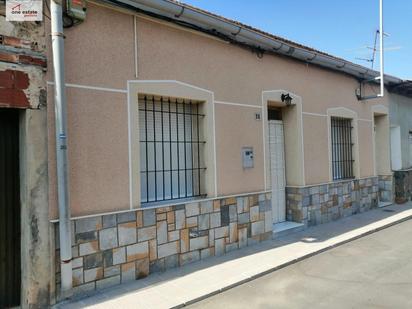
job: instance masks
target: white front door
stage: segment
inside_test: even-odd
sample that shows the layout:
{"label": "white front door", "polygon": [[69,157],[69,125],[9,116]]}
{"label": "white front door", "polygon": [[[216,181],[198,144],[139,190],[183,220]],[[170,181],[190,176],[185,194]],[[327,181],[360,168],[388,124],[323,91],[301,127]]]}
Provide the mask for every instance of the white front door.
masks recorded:
{"label": "white front door", "polygon": [[285,174],[284,140],[283,122],[279,120],[269,120],[269,139],[270,161],[271,182],[272,194],[272,209],[273,223],[278,223],[286,220],[285,186],[286,185]]}

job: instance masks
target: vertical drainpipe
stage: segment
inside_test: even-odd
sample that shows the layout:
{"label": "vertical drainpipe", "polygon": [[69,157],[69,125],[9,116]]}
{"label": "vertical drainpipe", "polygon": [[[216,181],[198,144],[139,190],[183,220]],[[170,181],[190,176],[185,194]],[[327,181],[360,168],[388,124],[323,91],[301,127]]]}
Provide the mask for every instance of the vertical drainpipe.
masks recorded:
{"label": "vertical drainpipe", "polygon": [[51,30],[54,74],[54,91],[56,139],[57,182],[59,217],[60,260],[61,262],[61,299],[70,297],[72,294],[72,265],[71,242],[71,230],[69,200],[68,181],[68,177],[67,173],[68,169],[67,148],[67,131],[66,100],[64,70],[64,43],[62,11],[62,6],[59,0],[51,0]]}

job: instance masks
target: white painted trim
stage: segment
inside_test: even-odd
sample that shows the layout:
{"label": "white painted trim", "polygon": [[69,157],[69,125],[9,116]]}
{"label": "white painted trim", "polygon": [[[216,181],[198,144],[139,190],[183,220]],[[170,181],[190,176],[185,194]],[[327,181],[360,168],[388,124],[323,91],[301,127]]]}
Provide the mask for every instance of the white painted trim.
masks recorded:
{"label": "white painted trim", "polygon": [[[317,186],[335,184],[344,183],[352,181],[366,180],[367,179],[373,178],[377,178],[380,176],[384,176],[385,175],[381,175],[377,176],[378,175],[372,175],[374,176],[369,176],[357,178],[340,180],[333,181],[320,183],[312,184],[301,186],[296,186],[290,185],[292,186],[285,186],[288,188],[307,188]],[[390,176],[392,175],[388,175],[386,176]]]}
{"label": "white painted trim", "polygon": [[[178,97],[197,100],[207,102],[204,106],[206,114],[208,115],[207,120],[204,125],[206,130],[205,133],[208,145],[207,150],[206,162],[209,172],[207,172],[205,185],[207,196],[217,196],[217,165],[216,136],[214,97],[214,92],[194,86],[186,83],[173,80],[128,80],[128,90],[131,100],[138,101],[138,93],[147,93],[170,97]],[[137,103],[136,105],[130,105],[131,121],[131,138],[130,142],[131,152],[132,171],[139,170],[138,165],[138,145],[135,145],[139,138],[134,136],[138,133],[137,122],[137,117],[133,115],[138,113]],[[132,172],[130,176],[132,185],[132,199],[133,209],[140,208],[140,185],[137,187],[137,176]]]}
{"label": "white painted trim", "polygon": [[[269,143],[268,136],[268,121],[267,116],[268,102],[276,102],[283,106],[287,105],[281,102],[281,94],[285,93],[289,93],[293,99],[292,103],[296,106],[297,110],[296,120],[297,122],[297,133],[300,145],[298,145],[298,149],[300,147],[299,153],[301,154],[300,160],[295,164],[299,164],[301,173],[295,181],[304,185],[306,183],[305,174],[305,162],[303,134],[303,119],[302,112],[303,106],[301,97],[287,90],[282,89],[278,90],[270,90],[262,91],[262,97],[261,95],[262,105],[262,127],[263,136],[264,166],[265,188],[267,188],[269,182],[267,178],[268,178],[268,149],[269,149],[268,144]],[[291,159],[286,158],[286,167]],[[285,150],[287,147],[287,142],[289,141],[285,140]],[[286,179],[288,182],[288,177]]]}
{"label": "white painted trim", "polygon": [[301,97],[298,95],[289,91],[290,90],[281,89],[277,89],[275,90],[266,90],[262,91],[262,94],[270,94],[274,92],[274,91],[280,93],[288,93],[293,97],[299,98],[301,101]]}
{"label": "white painted trim", "polygon": [[260,109],[263,107],[260,105],[251,105],[239,103],[227,102],[223,101],[219,101],[215,100],[214,103],[216,104],[220,104],[236,106],[242,107],[255,108]]}
{"label": "white painted trim", "polygon": [[[125,210],[121,210],[109,212],[104,212],[96,214],[87,215],[81,216],[71,217],[70,220],[76,220],[95,217],[100,216],[111,215],[125,213],[133,211],[137,211],[167,207],[171,207],[195,202],[201,202],[212,201],[218,199],[223,199],[235,197],[235,198],[240,197],[251,195],[271,193],[271,190],[262,190],[264,191],[249,192],[238,194],[227,195],[208,198],[188,200],[181,202],[176,201],[176,203],[172,202],[168,204],[165,203],[158,205],[147,207],[129,209]],[[52,219],[48,221],[51,223],[57,223],[60,221],[57,219]]]}
{"label": "white painted trim", "polygon": [[[387,155],[388,159],[386,163],[387,170],[392,170],[391,166],[392,162],[391,155],[391,135],[389,115],[389,108],[386,106],[382,104],[379,104],[371,106],[371,115],[372,121],[371,119],[372,127],[373,159],[373,164],[375,175],[379,175],[378,168],[378,163],[376,159],[377,150],[376,145],[376,133],[375,128],[376,130],[375,117],[378,116],[383,117],[387,117],[388,125],[388,134]],[[382,166],[382,162],[379,162],[380,165],[381,163]]]}
{"label": "white painted trim", "polygon": [[353,144],[353,148],[352,148],[354,159],[354,175],[356,179],[360,179],[360,152],[359,141],[358,116],[357,112],[348,108],[344,107],[335,107],[327,109],[327,119],[328,141],[328,147],[329,181],[333,182],[332,162],[331,127],[331,117],[338,117],[347,118],[352,120],[353,134],[352,132]]}
{"label": "white painted trim", "polygon": [[264,174],[264,188],[267,189],[267,173],[266,150],[266,139],[265,130],[267,115],[267,106],[265,111],[265,105],[263,101],[264,100],[263,93],[262,94],[262,104],[261,108],[262,120],[262,128],[263,148],[263,160]]}
{"label": "white painted trim", "polygon": [[338,118],[341,114],[343,118],[345,114],[346,113],[347,113],[351,115],[356,115],[356,119],[357,117],[357,112],[351,109],[344,107],[332,107],[327,109],[327,115],[334,115],[332,114],[339,115],[337,116]]}
{"label": "white painted trim", "polygon": [[305,115],[316,116],[323,117],[327,117],[327,115],[325,114],[314,113],[308,112],[303,112],[301,113]]}
{"label": "white painted trim", "polygon": [[300,114],[301,130],[301,142],[302,160],[302,167],[303,183],[305,186],[306,182],[305,163],[305,156],[304,137],[304,131],[303,112],[302,113],[303,108],[302,99],[299,95],[300,100],[301,110]]}
{"label": "white painted trim", "polygon": [[138,78],[138,45],[137,28],[137,19],[136,15],[133,15],[134,25],[134,52],[135,70],[135,78]]}
{"label": "white painted trim", "polygon": [[200,90],[206,92],[210,94],[214,94],[212,91],[202,88],[183,82],[175,80],[127,80],[127,83],[134,84],[134,83],[141,84],[146,83],[150,84],[159,83],[173,83],[177,84],[194,89]]}
{"label": "white painted trim", "polygon": [[[302,112],[302,114],[307,115],[313,116],[326,117],[329,115],[325,114],[315,113],[307,112]],[[371,119],[367,119],[359,118],[356,120],[361,121],[370,122],[374,121]]]}
{"label": "white painted trim", "polygon": [[216,135],[215,112],[215,106],[214,93],[212,93],[212,100],[213,104],[212,109],[212,114],[213,120],[212,118],[213,128],[213,137],[214,157],[214,178],[215,176],[214,183],[214,195],[216,198],[218,193],[217,178],[217,158],[216,139]]}
{"label": "white painted trim", "polygon": [[378,175],[377,169],[376,150],[376,126],[374,116],[372,110],[373,120],[374,121],[371,121],[372,128],[371,133],[372,137],[372,159],[374,175]]}
{"label": "white painted trim", "polygon": [[128,157],[129,163],[128,161],[129,169],[129,197],[130,209],[133,209],[133,193],[132,174],[132,151],[131,147],[132,143],[131,120],[131,111],[130,113],[131,107],[131,100],[130,96],[129,85],[127,85],[128,90],[127,97],[127,105],[128,125]]}
{"label": "white painted trim", "polygon": [[[69,88],[75,88],[91,90],[103,91],[110,92],[123,93],[127,93],[128,90],[126,89],[122,89],[110,88],[94,86],[84,85],[67,83],[64,85]],[[54,82],[50,81],[47,81],[47,85],[54,86]]]}

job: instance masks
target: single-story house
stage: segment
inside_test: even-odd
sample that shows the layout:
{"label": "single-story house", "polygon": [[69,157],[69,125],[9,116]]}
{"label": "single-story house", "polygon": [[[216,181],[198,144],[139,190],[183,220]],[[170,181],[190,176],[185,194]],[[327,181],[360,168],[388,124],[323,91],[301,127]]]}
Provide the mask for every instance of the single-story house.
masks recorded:
{"label": "single-story house", "polygon": [[[70,205],[73,227],[73,285],[76,292],[119,283],[252,244],[272,237],[275,224],[289,221],[309,226],[328,222],[378,206],[379,202],[392,200],[392,182],[389,143],[389,111],[387,98],[359,102],[356,93],[361,80],[376,76],[377,72],[198,9],[172,1],[137,1],[123,4],[107,2],[88,2],[87,17],[83,23],[65,30],[65,60],[68,104],[68,150],[70,170]],[[58,236],[53,97],[53,77],[50,69],[48,73],[49,173],[49,194],[50,216]],[[56,263],[56,291],[59,292],[59,263]],[[387,84],[396,83],[398,79],[386,76]],[[59,244],[56,236],[56,259],[59,259]],[[379,181],[388,184],[380,188]]]}
{"label": "single-story house", "polygon": [[[391,141],[391,97],[403,101],[404,95],[388,92],[405,81],[385,74],[385,96],[372,100],[363,100],[361,96],[379,90],[375,82],[378,72],[317,50],[176,1],[166,0],[87,0],[86,19],[72,24],[64,30],[65,74],[67,101],[67,136],[70,224],[70,235],[64,245],[71,247],[71,259],[61,262],[59,228],[53,70],[50,20],[21,30],[1,17],[0,21],[10,37],[24,36],[24,56],[47,58],[47,68],[35,60],[36,68],[28,80],[42,81],[29,91],[20,84],[5,81],[27,96],[29,103],[21,106],[19,102],[5,106],[17,113],[13,119],[6,115],[14,129],[14,143],[20,145],[21,156],[14,169],[7,170],[0,164],[0,176],[19,172],[22,178],[13,182],[15,190],[21,190],[21,201],[0,204],[6,210],[20,204],[21,214],[9,211],[9,220],[15,215],[21,228],[22,260],[25,266],[12,273],[9,263],[3,265],[19,283],[22,277],[21,306],[27,307],[41,303],[54,303],[72,292],[77,294],[129,281],[267,240],[290,228],[304,228],[336,220],[392,202],[393,192],[390,145]],[[22,72],[30,69],[16,57],[2,57],[0,48],[0,64]],[[61,288],[61,265],[70,267],[71,283],[69,291]],[[0,66],[0,87],[4,87],[1,73],[9,68]],[[16,235],[7,230],[6,237],[15,241]],[[15,41],[0,40],[0,47]],[[15,96],[0,96],[0,101]]]}

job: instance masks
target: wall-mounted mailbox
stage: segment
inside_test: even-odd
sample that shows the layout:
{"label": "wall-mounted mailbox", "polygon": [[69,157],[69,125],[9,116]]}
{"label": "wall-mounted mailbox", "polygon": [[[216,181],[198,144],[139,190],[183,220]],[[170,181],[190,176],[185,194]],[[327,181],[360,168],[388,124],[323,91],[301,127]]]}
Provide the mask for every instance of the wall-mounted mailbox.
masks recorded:
{"label": "wall-mounted mailbox", "polygon": [[254,156],[253,147],[242,147],[242,154],[243,168],[253,168],[254,166]]}

